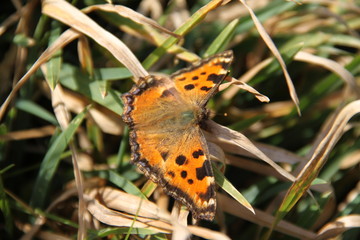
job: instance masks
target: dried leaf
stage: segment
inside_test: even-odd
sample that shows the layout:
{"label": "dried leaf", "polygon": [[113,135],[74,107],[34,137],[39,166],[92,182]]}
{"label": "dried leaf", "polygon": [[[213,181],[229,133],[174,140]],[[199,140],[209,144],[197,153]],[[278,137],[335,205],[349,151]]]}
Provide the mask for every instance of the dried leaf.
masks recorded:
{"label": "dried leaf", "polygon": [[320,230],[317,237],[314,239],[318,240],[334,238],[338,236],[347,230],[354,228],[360,228],[360,215],[358,214],[352,214],[354,215],[349,215],[340,217],[338,218],[334,221],[327,224],[323,227]]}
{"label": "dried leaf", "polygon": [[257,148],[250,140],[240,133],[220,125],[210,120],[205,122],[207,129],[212,133],[205,135],[207,139],[220,145],[222,143],[229,144],[237,148],[246,150],[254,156],[264,161],[274,168],[277,171],[288,180],[294,181],[296,179],[292,175],[279,166],[272,160]]}
{"label": "dried leaf", "polygon": [[340,76],[343,81],[348,85],[349,89],[353,91],[359,98],[360,96],[360,90],[357,84],[354,76],[345,68],[338,63],[330,59],[318,56],[316,56],[307,52],[301,51],[295,55],[294,59],[300,61],[302,61],[314,64],[319,65],[333,72],[339,76]]}
{"label": "dried leaf", "polygon": [[[245,220],[252,222],[258,225],[266,227],[270,227],[275,218],[270,214],[255,208],[255,214],[253,214],[244,207],[245,206],[240,205],[234,200],[228,197],[223,194],[218,194],[219,206],[222,210],[228,213],[238,217]],[[281,221],[276,228],[276,230],[282,233],[295,237],[303,239],[314,239],[316,236],[316,234],[310,231],[301,228],[293,224],[286,221]]]}
{"label": "dried leaf", "polygon": [[[104,132],[109,134],[118,135],[122,134],[123,130],[124,124],[119,115],[99,105],[94,105],[94,107],[90,108],[89,113],[91,117],[100,128]],[[58,90],[59,95],[63,104],[65,104],[66,108],[70,110],[71,112],[80,113],[85,107],[92,103],[88,99],[74,92],[68,90],[61,87]]]}
{"label": "dried leaf", "polygon": [[360,112],[360,100],[357,100],[350,103],[343,108],[335,117],[330,118],[334,120],[332,122],[324,133],[325,136],[322,139],[312,152],[312,155],[310,159],[299,174],[296,180],[288,191],[280,207],[276,214],[276,222],[275,220],[273,226],[289,212],[308,189],[313,181],[318,175],[320,171],[325,163],[330,152],[339,139],[342,135],[348,121],[356,114]]}
{"label": "dried leaf", "polygon": [[109,32],[104,29],[100,26],[94,21],[78,9],[73,6],[69,3],[65,1],[61,0],[44,0],[42,3],[42,9],[43,13],[53,18],[58,20],[84,34],[90,37],[100,45],[106,49],[128,69],[133,74],[135,78],[144,77],[148,75],[147,71],[143,68],[141,64],[134,55],[124,43],[119,39]]}
{"label": "dried leaf", "polygon": [[175,37],[179,39],[181,38],[181,36],[172,32],[158,24],[158,23],[151,19],[146,17],[143,15],[131,9],[124,6],[119,5],[105,4],[101,4],[97,5],[93,5],[86,8],[82,10],[82,12],[87,13],[89,13],[95,10],[99,10],[104,11],[117,13],[118,14],[142,25],[148,25],[153,27],[165,33]]}
{"label": "dried leaf", "polygon": [[56,51],[65,46],[72,41],[80,36],[81,35],[77,32],[73,30],[69,29],[69,30],[65,31],[54,43],[44,51],[38,59],[31,67],[26,73],[16,84],[2,105],[0,109],[0,122],[4,115],[6,110],[8,106],[19,90],[27,81],[40,67],[43,64],[52,57],[52,56]]}
{"label": "dried leaf", "polygon": [[43,127],[30,129],[25,130],[17,131],[10,132],[2,135],[0,135],[0,140],[4,141],[19,140],[29,139],[36,138],[40,138],[50,136],[54,134],[56,127],[52,125],[48,125]]}
{"label": "dried leaf", "polygon": [[[220,84],[219,91],[221,91],[229,87],[232,85],[244,90],[245,90],[254,95],[259,101],[264,102],[269,102],[270,100],[268,97],[260,93],[249,85],[242,81],[233,78],[232,77],[231,82],[225,83],[221,85]],[[228,96],[227,98],[225,93],[225,99],[228,99]]]}
{"label": "dried leaf", "polygon": [[278,61],[283,71],[290,94],[291,97],[294,103],[295,104],[299,115],[301,115],[300,109],[299,106],[299,101],[293,84],[290,76],[287,70],[286,65],[279,52],[274,43],[260,22],[251,8],[247,5],[246,0],[239,0],[246,8],[250,14],[251,17],[260,35]]}
{"label": "dried leaf", "polygon": [[[113,226],[124,227],[143,228],[153,230],[154,232],[171,233],[174,229],[173,222],[174,220],[171,221],[169,214],[163,212],[154,204],[145,199],[140,198],[109,187],[103,187],[105,188],[93,189],[85,197],[88,205],[88,209],[95,218],[104,223]],[[222,233],[195,226],[187,226],[186,228],[190,233],[206,239],[217,239],[230,240],[227,236]],[[136,208],[135,214],[127,214],[128,210],[133,213]],[[124,213],[114,210],[122,210],[127,213]]]}

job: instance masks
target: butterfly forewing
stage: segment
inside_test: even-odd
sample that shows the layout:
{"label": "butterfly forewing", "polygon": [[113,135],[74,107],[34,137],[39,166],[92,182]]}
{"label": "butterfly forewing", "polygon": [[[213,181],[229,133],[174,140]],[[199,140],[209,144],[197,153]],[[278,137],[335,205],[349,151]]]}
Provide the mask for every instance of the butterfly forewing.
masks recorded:
{"label": "butterfly forewing", "polygon": [[232,51],[225,51],[225,52],[212,56],[197,63],[187,68],[178,71],[171,75],[171,77],[174,81],[177,89],[183,96],[183,98],[187,100],[192,104],[196,105],[200,107],[204,107],[209,99],[214,93],[217,89],[217,88],[227,75],[228,73],[228,69],[232,61],[233,57]]}

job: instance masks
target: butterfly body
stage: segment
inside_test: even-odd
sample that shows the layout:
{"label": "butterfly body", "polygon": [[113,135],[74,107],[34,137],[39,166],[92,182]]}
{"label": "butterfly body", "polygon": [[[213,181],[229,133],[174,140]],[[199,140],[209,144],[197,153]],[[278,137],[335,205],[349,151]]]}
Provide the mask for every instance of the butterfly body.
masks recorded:
{"label": "butterfly body", "polygon": [[209,114],[206,105],[211,96],[215,94],[218,86],[228,73],[227,69],[232,59],[232,51],[227,51],[202,61],[188,68],[178,71],[169,77],[163,76],[148,76],[142,79],[127,93],[121,96],[125,104],[123,119],[130,127],[131,160],[150,179],[161,186],[170,195],[188,207],[192,212],[194,217],[209,220],[214,218],[216,206],[215,193],[215,184],[210,161],[210,156],[205,139],[200,127]]}

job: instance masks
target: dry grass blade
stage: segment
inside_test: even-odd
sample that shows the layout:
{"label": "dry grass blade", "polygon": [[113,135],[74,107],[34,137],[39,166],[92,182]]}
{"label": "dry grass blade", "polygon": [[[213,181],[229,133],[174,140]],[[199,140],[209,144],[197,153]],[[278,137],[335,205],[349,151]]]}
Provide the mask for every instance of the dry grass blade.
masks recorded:
{"label": "dry grass blade", "polygon": [[287,181],[288,179],[283,176],[273,169],[271,166],[265,165],[262,163],[256,162],[245,157],[240,157],[229,155],[226,159],[226,164],[237,167],[241,169],[247,170],[264,176],[273,176],[280,180]]}
{"label": "dry grass blade", "polygon": [[360,7],[355,2],[344,2],[340,1],[324,0],[303,0],[300,2],[305,3],[317,3],[325,5],[328,5],[329,7],[336,6],[342,7],[342,8],[351,10],[355,12],[360,13]]}
{"label": "dry grass blade", "polygon": [[[0,45],[3,49],[0,65],[2,75],[0,114],[0,210],[2,214],[0,238],[11,239],[18,236],[22,239],[69,239],[73,238],[160,239],[183,240],[193,238],[224,240],[233,239],[327,239],[331,238],[356,239],[360,226],[360,217],[358,209],[360,187],[359,178],[360,140],[359,136],[360,88],[358,82],[360,60],[359,51],[360,8],[353,1],[313,0],[292,0],[236,1],[224,0],[196,1],[124,0],[118,5],[105,1],[34,0],[30,1],[12,0],[3,2],[4,15],[0,25]],[[131,156],[135,154],[134,137],[122,120],[123,105],[120,96],[151,69],[158,74],[170,74],[190,62],[194,62],[226,49],[233,51],[231,74],[219,88],[222,92],[209,101],[208,111],[218,124],[207,119],[199,123],[206,138],[215,182],[221,189],[216,192],[216,221],[190,220],[193,213],[141,173],[132,165]],[[146,111],[132,122],[141,125],[153,113],[166,122],[176,122],[175,127],[181,128],[199,114],[179,114],[180,118],[167,117],[171,111]],[[150,98],[146,104],[163,106],[166,91],[150,84],[146,88]],[[188,76],[197,73],[208,77],[192,83],[197,88],[185,92],[194,97],[204,81],[212,81],[214,67],[184,73]],[[174,130],[160,127],[149,130],[156,141],[151,142],[155,147],[174,135]],[[191,149],[180,146],[170,146],[161,155],[174,150],[185,156]],[[192,171],[199,181],[203,171],[185,163],[184,172]],[[298,100],[294,88],[301,93],[302,118],[296,117],[295,104],[299,111]],[[139,149],[152,167],[156,164],[152,152]],[[176,187],[196,182],[186,181],[181,169]],[[184,195],[200,191],[198,183]],[[19,191],[19,184],[26,186],[27,191]],[[141,105],[134,97],[133,108]],[[264,228],[274,228],[270,236]],[[155,88],[165,94],[155,95]],[[185,88],[175,88],[182,95]],[[196,80],[195,75],[185,81]]]}
{"label": "dry grass blade", "polygon": [[3,141],[20,140],[36,138],[40,138],[48,136],[50,136],[53,134],[54,134],[56,127],[52,125],[47,125],[49,126],[39,127],[41,128],[36,128],[25,130],[10,132],[6,134],[0,135],[0,140]]}
{"label": "dry grass blade", "polygon": [[[229,87],[232,85],[237,87],[237,90],[240,89],[246,90],[247,91],[255,96],[259,101],[264,102],[269,102],[270,100],[268,97],[260,93],[249,85],[244,82],[243,81],[232,78],[230,82],[220,85],[219,90],[220,91]],[[228,92],[227,91],[224,95],[225,100],[226,99],[230,99],[228,95],[227,97]]]}
{"label": "dry grass blade", "polygon": [[114,210],[108,208],[99,201],[88,196],[89,195],[84,195],[85,199],[87,203],[87,208],[90,213],[99,221],[108,225],[113,226],[123,227],[144,228],[154,230],[154,232],[159,232],[170,233],[172,229],[171,225],[167,223],[167,224],[161,221],[127,214],[121,213]]}
{"label": "dry grass blade", "polygon": [[301,162],[305,160],[304,158],[297,155],[292,152],[282,148],[267,144],[256,142],[254,142],[255,146],[261,150],[261,151],[272,159],[276,162],[281,162],[285,163],[294,164]]}
{"label": "dry grass blade", "polygon": [[250,140],[240,133],[220,125],[210,120],[206,122],[208,128],[212,133],[205,136],[211,141],[219,143],[219,144],[224,143],[230,144],[245,150],[267,163],[287,179],[294,182],[295,178],[292,175],[279,166],[272,160],[257,148]]}
{"label": "dry grass blade", "polygon": [[155,204],[145,199],[140,198],[140,197],[129,194],[113,188],[105,187],[107,188],[95,189],[88,193],[88,196],[95,198],[101,196],[101,201],[105,203],[107,207],[121,211],[131,214],[140,216],[148,218],[159,219],[163,220],[168,221],[170,220],[170,216],[167,212],[163,211]]}
{"label": "dry grass blade", "polygon": [[[78,152],[76,148],[74,143],[71,141],[69,145],[72,155],[73,170],[75,178],[76,185],[78,192],[79,203],[78,212],[78,219],[79,224],[78,235],[78,239],[85,239],[87,231],[86,230],[85,220],[84,218],[86,209],[83,195],[84,191],[83,180],[82,174],[79,168],[78,163]],[[54,110],[55,115],[63,131],[68,127],[70,120],[70,114],[64,106],[62,99],[61,89],[61,85],[57,85],[57,86],[52,93],[52,103]]]}
{"label": "dry grass blade", "polygon": [[151,19],[146,17],[143,15],[131,9],[124,6],[118,5],[103,4],[101,5],[96,5],[90,6],[82,10],[82,12],[87,13],[91,12],[95,10],[100,10],[110,12],[114,12],[118,14],[142,25],[146,24],[155,28],[167,34],[175,37],[179,39],[181,38],[181,36],[172,32],[165,28],[159,25],[158,23]]}
{"label": "dry grass blade", "polygon": [[[85,196],[88,205],[88,209],[96,219],[108,225],[122,227],[144,228],[155,231],[154,233],[160,232],[165,233],[170,233],[175,230],[174,224],[171,219],[169,214],[163,211],[155,204],[145,199],[108,187],[103,187],[105,188],[93,189]],[[228,240],[229,238],[222,233],[195,226],[187,226],[186,228],[190,233],[206,239],[221,239]]]}
{"label": "dry grass blade", "polygon": [[360,112],[360,100],[358,100],[350,103],[341,110],[334,119],[332,124],[324,137],[314,150],[311,158],[300,174],[299,173],[298,179],[302,178],[306,175],[311,176],[311,179],[314,179],[317,175],[321,168],[325,162],[328,155],[336,143],[342,135],[345,128],[349,120],[355,115]]}
{"label": "dry grass blade", "polygon": [[104,29],[78,9],[73,6],[67,2],[62,0],[44,0],[42,3],[42,9],[43,13],[53,18],[58,20],[84,34],[90,37],[99,44],[106,49],[133,74],[135,78],[143,77],[148,75],[147,71],[143,68],[141,64],[134,55],[124,43],[119,39],[109,32]]}
{"label": "dry grass blade", "polygon": [[340,167],[342,169],[346,169],[360,164],[360,150],[356,150],[348,154],[342,159]]}
{"label": "dry grass blade", "polygon": [[[173,227],[172,238],[171,236],[172,240],[185,240],[189,239],[191,235],[187,228],[185,226],[187,225],[182,223],[184,222],[182,221],[178,221],[180,222],[174,222],[173,225],[174,229]],[[187,218],[184,218],[185,222],[187,221]]]}
{"label": "dry grass blade", "polygon": [[[270,58],[268,58],[257,64],[252,68],[249,70],[238,79],[238,81],[243,82],[245,83],[249,81],[259,72],[264,68],[271,63],[272,59]],[[223,95],[226,100],[232,99],[238,91],[238,88],[235,86],[231,86],[233,87],[229,87]],[[267,103],[269,101],[268,99]]]}
{"label": "dry grass blade", "polygon": [[355,77],[346,69],[338,63],[332,60],[325,58],[313,55],[309,53],[302,51],[300,51],[295,55],[294,59],[300,61],[302,61],[314,64],[319,65],[333,72],[339,76],[340,76],[349,87],[349,89],[353,91],[359,98],[360,94],[360,90],[356,83]]}
{"label": "dry grass blade", "polygon": [[[270,214],[257,209],[255,209],[255,214],[250,213],[244,206],[238,205],[236,201],[222,194],[218,194],[219,204],[221,209],[230,214],[234,215],[238,217],[265,227],[270,227],[273,222],[275,218]],[[314,239],[316,236],[316,234],[310,231],[301,228],[295,225],[285,221],[281,221],[277,227],[276,230],[285,234],[303,239]]]}
{"label": "dry grass blade", "polygon": [[295,104],[299,115],[301,115],[300,109],[299,106],[299,100],[296,93],[295,88],[293,84],[285,63],[280,54],[274,43],[260,22],[251,8],[247,5],[246,0],[239,0],[246,8],[250,14],[251,17],[260,35],[278,61],[283,71],[286,81],[292,100]]}
{"label": "dry grass blade", "polygon": [[74,40],[75,39],[79,37],[79,33],[73,30],[70,29],[65,32],[48,48],[44,51],[38,59],[31,67],[26,73],[16,84],[8,96],[5,101],[1,106],[0,111],[0,122],[4,115],[6,110],[8,106],[19,90],[27,81],[40,67],[43,64],[52,57],[52,56],[55,52]]}
{"label": "dry grass blade", "polygon": [[[35,224],[32,224],[28,231],[21,237],[21,240],[29,240],[34,239],[35,235],[40,235],[41,237],[41,233],[42,232],[38,233],[41,228],[46,222],[47,221],[46,217],[42,216],[43,215],[38,215],[35,221]],[[61,203],[74,196],[77,196],[77,189],[75,188],[70,188],[65,191],[59,196],[55,199],[54,199],[50,205],[45,211],[47,213],[51,212],[54,209]],[[97,181],[92,181],[88,180],[87,187],[94,187],[98,185],[99,185],[99,179],[94,179]]]}
{"label": "dry grass blade", "polygon": [[188,226],[187,228],[189,229],[191,233],[195,235],[200,236],[205,239],[220,240],[230,240],[230,238],[224,234],[219,232],[214,231],[204,228],[196,226]]}
{"label": "dry grass blade", "polygon": [[3,21],[0,26],[0,36],[3,35],[3,34],[7,29],[9,27],[17,21],[20,17],[20,13],[18,12],[17,12],[13,14]]}
{"label": "dry grass blade", "polygon": [[[115,135],[119,135],[123,133],[124,122],[121,119],[119,115],[100,105],[94,104],[93,108],[90,108],[88,113],[97,125],[103,132]],[[79,113],[83,111],[85,107],[92,103],[92,102],[83,96],[76,93],[68,90],[64,88],[59,89],[59,93],[61,96],[62,102],[70,112]]]}
{"label": "dry grass blade", "polygon": [[[310,186],[312,182],[318,175],[320,171],[324,165],[330,152],[339,139],[342,135],[346,125],[351,118],[355,115],[360,112],[360,100],[357,100],[350,103],[341,110],[334,119],[326,134],[320,143],[316,147],[313,152],[312,157],[302,170],[298,176],[296,180],[288,191],[276,215],[276,220],[273,225],[273,227],[276,226],[277,222],[285,216],[293,207],[302,196],[306,192]],[[270,235],[271,230],[268,234]]]}
{"label": "dry grass blade", "polygon": [[314,239],[318,240],[329,239],[334,239],[347,230],[354,228],[360,228],[360,216],[359,214],[355,214],[353,215],[343,216],[338,218],[334,221],[327,224],[319,231],[318,236]]}
{"label": "dry grass blade", "polygon": [[30,240],[34,238],[34,237],[37,233],[41,227],[42,225],[46,223],[46,218],[42,216],[38,216],[35,221],[33,225],[31,227],[29,226],[24,226],[25,234],[19,239],[22,240]]}

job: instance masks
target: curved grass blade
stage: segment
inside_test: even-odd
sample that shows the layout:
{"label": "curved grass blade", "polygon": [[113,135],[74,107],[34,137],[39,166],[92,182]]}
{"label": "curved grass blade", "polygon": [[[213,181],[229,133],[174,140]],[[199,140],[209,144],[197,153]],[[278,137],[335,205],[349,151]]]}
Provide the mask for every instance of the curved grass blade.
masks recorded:
{"label": "curved grass blade", "polygon": [[271,228],[265,237],[269,238],[272,231],[281,219],[283,219],[288,212],[290,211],[309,188],[311,184],[315,179],[326,162],[326,161],[331,150],[337,142],[342,135],[345,127],[347,123],[352,117],[360,112],[360,100],[357,100],[346,105],[337,115],[333,120],[333,124],[327,129],[327,132],[323,139],[318,145],[314,151],[312,156],[306,165],[302,170],[288,191],[275,215],[275,220]]}

